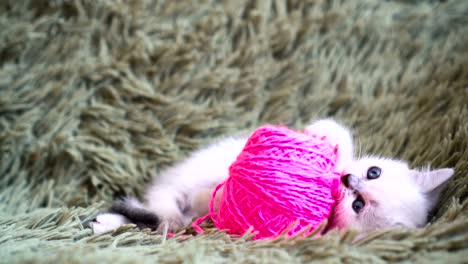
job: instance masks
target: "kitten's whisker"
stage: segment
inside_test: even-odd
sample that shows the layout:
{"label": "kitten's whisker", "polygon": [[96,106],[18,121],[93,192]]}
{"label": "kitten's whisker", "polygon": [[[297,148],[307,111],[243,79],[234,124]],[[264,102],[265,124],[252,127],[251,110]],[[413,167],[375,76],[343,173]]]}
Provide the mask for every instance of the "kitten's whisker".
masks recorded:
{"label": "kitten's whisker", "polygon": [[357,158],[358,159],[360,159],[362,156],[362,146],[360,138],[357,138],[358,149]]}
{"label": "kitten's whisker", "polygon": [[362,143],[360,139],[359,140],[359,158],[363,157],[362,156]]}

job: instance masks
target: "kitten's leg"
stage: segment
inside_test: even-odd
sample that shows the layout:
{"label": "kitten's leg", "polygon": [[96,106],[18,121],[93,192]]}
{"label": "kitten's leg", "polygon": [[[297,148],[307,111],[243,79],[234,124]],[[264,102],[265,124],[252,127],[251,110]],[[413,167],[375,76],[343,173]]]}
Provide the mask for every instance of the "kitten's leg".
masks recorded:
{"label": "kitten's leg", "polygon": [[143,205],[140,202],[133,198],[125,198],[125,199],[115,202],[113,206],[109,209],[109,213],[104,213],[97,216],[95,220],[90,223],[90,227],[92,228],[94,233],[100,233],[115,229],[122,225],[131,223],[137,225],[140,229],[149,228],[154,229],[158,227],[159,223],[159,218],[154,214],[145,209]]}
{"label": "kitten's leg", "polygon": [[305,129],[308,134],[314,135],[320,138],[324,138],[333,145],[337,147],[337,155],[336,172],[342,172],[346,165],[353,160],[353,145],[351,132],[344,126],[338,123],[332,119],[322,119],[314,122]]}
{"label": "kitten's leg", "polygon": [[[247,138],[227,138],[193,153],[186,159],[169,168],[156,177],[154,182],[146,191],[144,204],[132,199],[128,199],[116,203],[111,209],[115,214],[103,214],[98,216],[95,222],[91,224],[96,233],[113,229],[123,224],[133,223],[140,227],[149,227],[162,233],[166,227],[172,232],[189,224],[193,218],[203,216],[209,212],[209,204],[214,188],[228,177],[229,166],[233,163],[245,144]],[[222,194],[221,189],[217,194]]]}
{"label": "kitten's leg", "polygon": [[149,228],[154,230],[159,227],[160,221],[159,217],[155,214],[146,209],[140,202],[133,198],[127,198],[121,201],[117,201],[110,209],[110,212],[119,214],[125,217],[132,223],[137,225],[141,229]]}

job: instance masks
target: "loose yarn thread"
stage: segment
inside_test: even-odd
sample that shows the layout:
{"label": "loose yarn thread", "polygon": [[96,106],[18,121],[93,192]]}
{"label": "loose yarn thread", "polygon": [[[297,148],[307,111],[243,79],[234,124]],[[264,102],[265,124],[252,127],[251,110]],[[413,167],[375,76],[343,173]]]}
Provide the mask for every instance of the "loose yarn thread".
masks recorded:
{"label": "loose yarn thread", "polygon": [[[229,169],[229,176],[227,180],[219,185],[213,193],[210,203],[210,213],[194,222],[193,226],[197,232],[203,232],[198,224],[210,217],[218,229],[227,230],[228,234],[244,235],[246,231],[250,230],[256,233],[254,239],[274,238],[289,229],[287,235],[292,236],[300,232],[305,235],[309,234],[330,216],[339,186],[339,179],[338,174],[334,172],[336,157],[334,146],[323,140],[303,133],[293,131],[283,127],[265,126],[256,130],[248,140],[243,150]],[[223,188],[217,211],[215,211],[215,199],[217,192]]]}

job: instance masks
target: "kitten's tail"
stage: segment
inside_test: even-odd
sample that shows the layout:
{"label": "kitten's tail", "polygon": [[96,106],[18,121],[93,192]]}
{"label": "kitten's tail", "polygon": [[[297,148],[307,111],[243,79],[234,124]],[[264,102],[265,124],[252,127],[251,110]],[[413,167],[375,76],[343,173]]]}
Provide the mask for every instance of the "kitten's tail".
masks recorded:
{"label": "kitten's tail", "polygon": [[157,229],[160,223],[159,217],[155,214],[147,210],[140,202],[133,198],[125,198],[122,200],[118,201],[111,207],[109,211],[113,213],[119,214],[125,217],[132,223],[136,225],[141,229],[149,228],[153,230]]}

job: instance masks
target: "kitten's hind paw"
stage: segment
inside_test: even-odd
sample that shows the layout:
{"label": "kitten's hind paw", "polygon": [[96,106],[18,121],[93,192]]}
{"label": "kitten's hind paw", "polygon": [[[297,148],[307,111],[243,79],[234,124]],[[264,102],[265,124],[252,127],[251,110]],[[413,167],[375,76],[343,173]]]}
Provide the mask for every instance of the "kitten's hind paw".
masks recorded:
{"label": "kitten's hind paw", "polygon": [[118,214],[109,213],[105,213],[97,216],[96,219],[89,224],[92,229],[94,234],[98,234],[112,230],[129,223],[128,219],[123,216]]}

